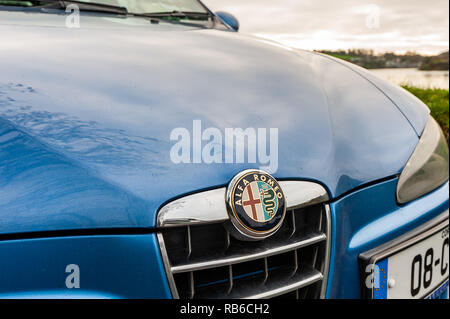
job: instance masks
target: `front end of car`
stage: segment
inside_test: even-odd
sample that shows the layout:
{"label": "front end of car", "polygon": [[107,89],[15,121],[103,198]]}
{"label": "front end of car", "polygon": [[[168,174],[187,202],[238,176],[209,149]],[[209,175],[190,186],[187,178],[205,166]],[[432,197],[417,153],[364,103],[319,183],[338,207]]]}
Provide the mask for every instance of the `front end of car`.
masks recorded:
{"label": "front end of car", "polygon": [[1,298],[178,298],[186,299],[222,298],[292,298],[301,299],[324,298],[448,298],[448,227],[449,207],[448,150],[444,135],[431,116],[419,142],[401,174],[357,189],[336,199],[331,199],[326,189],[318,183],[298,180],[284,180],[279,182],[286,197],[286,216],[281,227],[274,236],[262,241],[247,242],[234,238],[225,226],[230,218],[224,201],[226,187],[197,192],[169,202],[158,210],[157,225],[154,230],[140,229],[104,229],[93,231],[81,230],[26,233],[0,236],[1,269],[0,276]]}
{"label": "front end of car", "polygon": [[[1,298],[157,298],[181,298],[185,299],[210,298],[351,298],[379,298],[448,297],[448,181],[422,198],[401,206],[397,203],[395,193],[399,179],[393,178],[364,188],[334,201],[329,201],[321,186],[307,182],[287,181],[279,183],[287,190],[288,210],[283,228],[273,237],[262,242],[241,242],[231,237],[222,225],[227,219],[222,202],[224,189],[198,193],[168,205],[163,212],[160,226],[156,231],[132,230],[102,230],[92,234],[88,232],[44,233],[4,236],[0,237],[1,271]],[[218,206],[202,206],[192,202],[200,197],[209,199]],[[432,265],[432,270],[411,272],[410,267],[426,267],[426,263]],[[395,263],[397,255],[409,250],[406,257]],[[389,270],[391,285],[380,275]],[[409,288],[412,280],[418,292],[413,295]],[[398,295],[392,286],[392,277],[399,288]],[[377,273],[373,264],[385,269]],[[424,262],[418,263],[416,255],[422,256]]]}
{"label": "front end of car", "polygon": [[[158,16],[119,16],[98,12],[82,15],[83,29],[66,29],[56,7],[39,11],[0,12],[4,49],[0,49],[0,95],[0,298],[147,299],[257,299],[261,298],[326,299],[349,299],[448,298],[449,254],[449,154],[445,136],[425,105],[406,92],[354,66],[320,54],[293,50],[269,41],[243,36],[222,28],[202,27],[197,13],[194,23],[172,21],[190,16],[172,13],[168,22]],[[218,154],[209,154],[230,130],[254,141],[220,145]],[[253,146],[264,147],[265,155],[276,163],[251,161]],[[173,148],[187,143],[188,157],[180,156]],[[249,153],[239,161],[239,149]],[[202,149],[209,140],[211,148]]]}

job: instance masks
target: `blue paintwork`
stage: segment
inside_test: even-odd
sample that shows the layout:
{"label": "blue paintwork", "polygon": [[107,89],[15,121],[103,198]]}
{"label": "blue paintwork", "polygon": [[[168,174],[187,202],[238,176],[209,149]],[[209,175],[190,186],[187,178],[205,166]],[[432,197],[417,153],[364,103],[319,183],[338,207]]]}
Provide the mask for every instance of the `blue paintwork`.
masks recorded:
{"label": "blue paintwork", "polygon": [[[0,298],[108,298],[171,298],[155,235],[131,235],[71,237],[0,241],[0,294]],[[67,275],[66,266],[72,264],[79,265],[80,275],[80,289],[67,289],[65,284]]]}
{"label": "blue paintwork", "polygon": [[407,205],[400,207],[396,204],[395,193],[397,178],[384,182],[353,193],[331,204],[332,222],[332,248],[329,280],[327,294],[327,298],[360,298],[358,256],[362,253],[372,249],[392,240],[414,229],[445,212],[449,209],[449,186],[448,182],[432,193]]}
{"label": "blue paintwork", "polygon": [[[157,210],[166,202],[185,194],[226,185],[235,174],[256,165],[173,164],[169,158],[171,130],[178,127],[191,128],[193,119],[201,119],[204,127],[279,128],[279,168],[275,176],[279,179],[293,179],[317,181],[326,187],[332,199],[332,252],[327,297],[332,298],[359,298],[358,254],[390,240],[424,223],[448,208],[448,184],[409,205],[398,207],[395,201],[396,178],[354,191],[358,187],[399,174],[416,146],[429,112],[421,102],[354,66],[311,52],[295,51],[272,42],[231,32],[162,23],[156,26],[143,19],[94,15],[82,15],[81,29],[66,29],[64,14],[43,14],[0,11],[1,48],[0,55],[0,234],[46,231],[115,228],[154,228]],[[0,297],[145,298],[170,298],[155,234],[142,235],[89,236],[0,241]],[[75,291],[64,289],[65,265],[78,263],[82,271],[82,289]]]}
{"label": "blue paintwork", "polygon": [[427,122],[428,116],[430,112],[429,108],[425,105],[416,97],[412,94],[399,86],[389,81],[384,80],[368,70],[351,63],[329,56],[324,55],[326,57],[346,66],[362,76],[372,83],[375,87],[385,94],[405,116],[413,127],[417,134],[421,136]]}
{"label": "blue paintwork", "polygon": [[220,30],[202,30],[171,24],[152,25],[146,19],[103,17],[95,15],[81,16],[81,29],[66,29],[64,15],[0,12],[3,57],[0,61],[0,194],[0,233],[115,227],[154,227],[156,212],[163,203],[183,194],[227,184],[235,174],[245,169],[254,168],[255,164],[232,165],[174,164],[170,161],[170,132],[177,127],[191,128],[193,119],[202,119],[203,128],[213,126],[223,130],[227,127],[279,128],[279,168],[275,177],[312,180],[325,184],[333,198],[366,183],[400,173],[414,149],[419,138],[408,121],[389,99],[369,82],[346,66],[314,53],[292,50],[267,41]]}
{"label": "blue paintwork", "polygon": [[235,16],[227,12],[216,12],[215,14],[224,22],[229,26],[235,31],[238,31],[240,27],[240,23],[239,22]]}

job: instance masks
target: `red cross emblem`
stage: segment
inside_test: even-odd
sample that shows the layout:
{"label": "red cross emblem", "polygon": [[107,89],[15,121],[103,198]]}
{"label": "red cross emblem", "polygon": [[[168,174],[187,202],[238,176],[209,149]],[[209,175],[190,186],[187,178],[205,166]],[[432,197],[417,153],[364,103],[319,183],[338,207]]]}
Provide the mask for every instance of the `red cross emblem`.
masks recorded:
{"label": "red cross emblem", "polygon": [[251,185],[248,185],[247,187],[248,189],[249,199],[248,201],[244,201],[243,204],[244,207],[249,206],[251,206],[253,217],[254,220],[258,220],[257,217],[257,213],[256,206],[257,204],[261,204],[261,200],[259,199],[254,199],[252,190]]}

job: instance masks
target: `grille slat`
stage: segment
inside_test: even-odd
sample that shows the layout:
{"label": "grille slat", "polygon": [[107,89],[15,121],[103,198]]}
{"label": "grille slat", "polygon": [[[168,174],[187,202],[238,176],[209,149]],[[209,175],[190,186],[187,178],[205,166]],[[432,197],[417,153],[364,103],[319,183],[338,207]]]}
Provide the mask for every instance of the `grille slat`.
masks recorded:
{"label": "grille slat", "polygon": [[294,276],[284,275],[279,275],[275,278],[274,278],[263,287],[258,286],[254,287],[251,286],[247,287],[247,290],[252,291],[260,291],[256,294],[245,295],[241,295],[238,293],[234,296],[228,296],[233,299],[235,298],[244,299],[264,299],[276,297],[281,295],[286,294],[322,280],[323,278],[322,274],[319,271],[311,269],[303,269],[305,270],[301,273]]}
{"label": "grille slat", "polygon": [[172,273],[178,273],[194,271],[240,263],[262,258],[294,250],[326,240],[326,234],[316,232],[309,234],[303,238],[289,243],[285,243],[285,245],[276,245],[276,247],[269,247],[272,245],[268,245],[259,249],[261,251],[256,251],[249,249],[240,249],[226,257],[218,258],[210,257],[202,261],[198,261],[191,263],[183,264],[171,267]]}
{"label": "grille slat", "polygon": [[234,287],[231,293],[226,294],[225,284],[224,282],[222,287],[220,284],[199,291],[196,295],[196,298],[201,299],[219,299],[223,298],[236,299],[264,299],[271,298],[290,293],[320,281],[323,279],[323,275],[319,271],[305,267],[302,272],[292,276],[292,273],[290,269],[284,269],[271,276],[266,282],[256,280],[252,277],[246,278],[239,283],[239,287]]}
{"label": "grille slat", "polygon": [[212,223],[163,228],[158,235],[163,253],[166,270],[174,297],[186,299],[223,298],[239,299],[252,298],[316,298],[323,296],[328,267],[330,230],[329,211],[327,204],[314,204],[316,205],[292,209],[288,209],[285,221],[279,231],[271,237],[258,242],[244,242],[231,237],[222,220]]}

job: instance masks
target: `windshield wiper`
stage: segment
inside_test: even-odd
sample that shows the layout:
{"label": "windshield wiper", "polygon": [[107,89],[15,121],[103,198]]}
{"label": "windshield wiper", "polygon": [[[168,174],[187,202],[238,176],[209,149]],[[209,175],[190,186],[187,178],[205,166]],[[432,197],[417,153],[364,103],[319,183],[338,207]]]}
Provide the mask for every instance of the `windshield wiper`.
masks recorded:
{"label": "windshield wiper", "polygon": [[0,5],[18,6],[22,5],[26,7],[36,7],[54,9],[66,9],[69,4],[76,4],[81,11],[100,12],[119,14],[123,15],[127,15],[128,13],[127,9],[124,7],[92,2],[92,3],[74,0],[13,0],[0,0]]}
{"label": "windshield wiper", "polygon": [[49,3],[44,7],[48,8],[64,9],[67,8],[68,4],[75,4],[79,7],[80,11],[101,12],[112,13],[124,15],[128,14],[128,10],[124,7],[117,6],[100,3],[90,2],[91,3],[81,1],[71,0],[37,0],[38,2],[45,3]]}
{"label": "windshield wiper", "polygon": [[91,3],[75,0],[0,0],[0,6],[4,5],[9,6],[19,6],[40,8],[47,9],[58,9],[65,10],[69,4],[76,4],[81,11],[97,12],[101,12],[131,16],[147,18],[158,20],[167,20],[167,22],[177,22],[180,20],[190,20],[203,21],[215,18],[210,12],[195,12],[175,11],[167,12],[145,13],[138,13],[128,12],[127,8],[123,7],[100,3],[90,2]]}
{"label": "windshield wiper", "polygon": [[172,12],[168,12],[146,13],[140,13],[138,14],[130,13],[131,15],[144,16],[142,17],[157,18],[162,19],[166,18],[173,19],[183,19],[202,20],[206,20],[212,17],[211,13],[205,12],[197,12],[175,11],[170,11]]}

